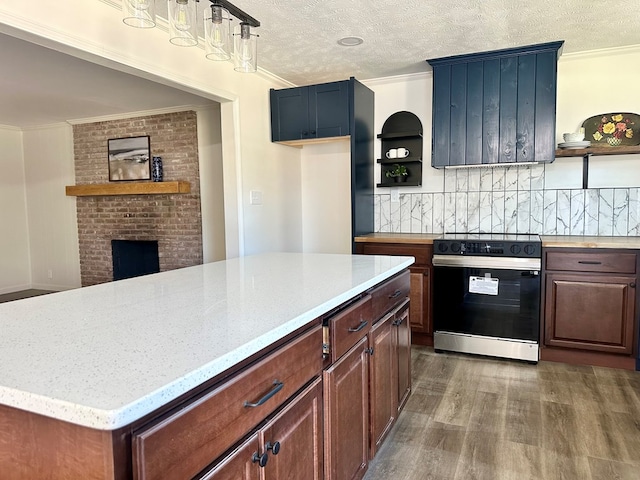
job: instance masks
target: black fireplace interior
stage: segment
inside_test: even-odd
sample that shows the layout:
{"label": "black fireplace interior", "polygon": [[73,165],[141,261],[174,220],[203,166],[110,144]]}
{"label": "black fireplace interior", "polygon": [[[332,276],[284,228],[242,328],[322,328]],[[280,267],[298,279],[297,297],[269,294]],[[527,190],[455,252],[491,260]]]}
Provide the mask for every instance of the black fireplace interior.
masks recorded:
{"label": "black fireplace interior", "polygon": [[158,241],[128,240],[112,240],[113,279],[118,280],[140,276],[159,272]]}

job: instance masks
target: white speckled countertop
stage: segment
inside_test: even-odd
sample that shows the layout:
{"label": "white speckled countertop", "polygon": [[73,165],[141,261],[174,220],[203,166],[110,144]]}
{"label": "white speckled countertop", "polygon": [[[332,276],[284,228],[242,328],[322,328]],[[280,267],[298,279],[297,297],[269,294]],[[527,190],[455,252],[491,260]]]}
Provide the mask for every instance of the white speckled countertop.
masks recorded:
{"label": "white speckled countertop", "polygon": [[92,428],[110,430],[129,424],[229,368],[337,306],[409,266],[413,257],[393,257],[275,253],[240,258],[0,304],[0,403]]}

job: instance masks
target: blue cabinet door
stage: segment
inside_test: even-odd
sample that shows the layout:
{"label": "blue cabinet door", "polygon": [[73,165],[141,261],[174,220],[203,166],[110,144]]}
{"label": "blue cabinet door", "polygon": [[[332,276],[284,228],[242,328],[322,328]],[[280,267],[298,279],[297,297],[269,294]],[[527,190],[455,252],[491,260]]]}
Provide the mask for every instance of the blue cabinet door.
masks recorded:
{"label": "blue cabinet door", "polygon": [[341,81],[331,83],[309,86],[309,123],[310,127],[309,138],[323,138],[344,136],[349,135],[349,81]]}
{"label": "blue cabinet door", "polygon": [[309,135],[309,91],[308,87],[300,87],[298,88],[290,88],[270,91],[272,142],[302,139]]}
{"label": "blue cabinet door", "polygon": [[270,94],[271,108],[272,142],[343,136],[349,135],[349,80],[330,83],[277,90],[272,89]]}

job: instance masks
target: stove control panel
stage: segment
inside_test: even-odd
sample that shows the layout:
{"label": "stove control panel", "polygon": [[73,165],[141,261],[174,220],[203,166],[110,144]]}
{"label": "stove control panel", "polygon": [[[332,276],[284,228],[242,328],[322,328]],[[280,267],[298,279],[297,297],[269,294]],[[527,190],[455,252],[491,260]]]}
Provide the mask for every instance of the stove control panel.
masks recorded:
{"label": "stove control panel", "polygon": [[436,239],[434,242],[434,252],[443,255],[461,255],[484,256],[521,257],[528,258],[541,258],[541,244],[537,242],[496,241],[458,240]]}

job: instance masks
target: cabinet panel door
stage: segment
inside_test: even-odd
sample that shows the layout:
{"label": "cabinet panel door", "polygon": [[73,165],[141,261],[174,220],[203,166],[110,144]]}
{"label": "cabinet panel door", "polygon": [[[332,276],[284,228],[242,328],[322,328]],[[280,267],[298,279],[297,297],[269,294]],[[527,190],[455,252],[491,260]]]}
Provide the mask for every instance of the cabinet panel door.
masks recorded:
{"label": "cabinet panel door", "polygon": [[516,145],[517,99],[517,69],[518,61],[517,57],[508,57],[500,59],[500,130],[499,163],[512,163],[516,161]]}
{"label": "cabinet panel door", "polygon": [[530,162],[535,160],[535,147],[534,143],[535,135],[535,94],[536,86],[535,82],[536,78],[536,55],[521,55],[518,60],[517,85],[517,119],[516,142],[516,162]]}
{"label": "cabinet panel door", "polygon": [[369,413],[368,364],[369,354],[367,350],[369,338],[365,337],[337,362],[324,372],[325,456],[325,472],[328,480],[354,480],[363,478],[368,464],[369,442]]}
{"label": "cabinet panel door", "polygon": [[467,88],[466,129],[466,165],[482,163],[483,116],[483,62],[477,61],[475,62],[470,62],[467,67]]}
{"label": "cabinet panel door", "polygon": [[553,273],[548,273],[546,277],[545,334],[545,345],[550,346],[626,354],[632,354],[635,311],[635,277],[586,275]]}
{"label": "cabinet panel door", "polygon": [[539,53],[537,56],[536,79],[535,136],[535,160],[541,162],[552,162],[555,158],[556,113],[556,101],[557,65],[556,52]]}
{"label": "cabinet panel door", "polygon": [[409,309],[403,306],[396,314],[396,319],[394,323],[396,327],[396,342],[398,373],[397,377],[398,391],[398,414],[407,400],[411,391],[411,330],[409,327]]}
{"label": "cabinet panel door", "polygon": [[309,138],[323,138],[349,135],[349,102],[348,81],[342,81],[325,84],[315,85],[309,87]]}
{"label": "cabinet panel door", "polygon": [[291,480],[322,480],[323,474],[322,384],[319,377],[315,382],[302,393],[284,410],[280,413],[262,429],[260,437],[261,450],[269,455],[269,459],[264,471],[266,480],[286,479]]}
{"label": "cabinet panel door", "polygon": [[433,66],[433,79],[434,83],[433,92],[433,116],[434,120],[432,130],[432,166],[437,167],[442,167],[450,165],[450,157],[449,150],[450,146],[451,100],[451,65]]}
{"label": "cabinet panel door", "polygon": [[499,155],[500,129],[500,60],[496,59],[483,62],[483,126],[482,163],[487,164],[498,163]]}
{"label": "cabinet panel door", "polygon": [[276,142],[309,138],[309,87],[301,87],[278,90],[270,90],[271,108],[272,141]]}
{"label": "cabinet panel door", "polygon": [[411,273],[410,315],[411,329],[416,332],[430,334],[432,333],[431,282],[431,278],[432,268],[416,268],[414,267],[410,269]]}
{"label": "cabinet panel door", "polygon": [[451,70],[451,94],[450,113],[451,117],[450,130],[450,150],[449,165],[465,165],[466,140],[467,104],[467,64],[462,63],[452,65]]}
{"label": "cabinet panel door", "polygon": [[202,480],[260,480],[260,467],[253,458],[257,458],[259,450],[259,444],[257,432],[204,476],[203,475]]}
{"label": "cabinet panel door", "polygon": [[395,420],[397,413],[398,400],[397,395],[397,353],[395,348],[396,332],[394,325],[395,315],[392,313],[375,324],[370,333],[370,345],[373,350],[369,359],[370,405],[371,445],[370,456],[372,460]]}

